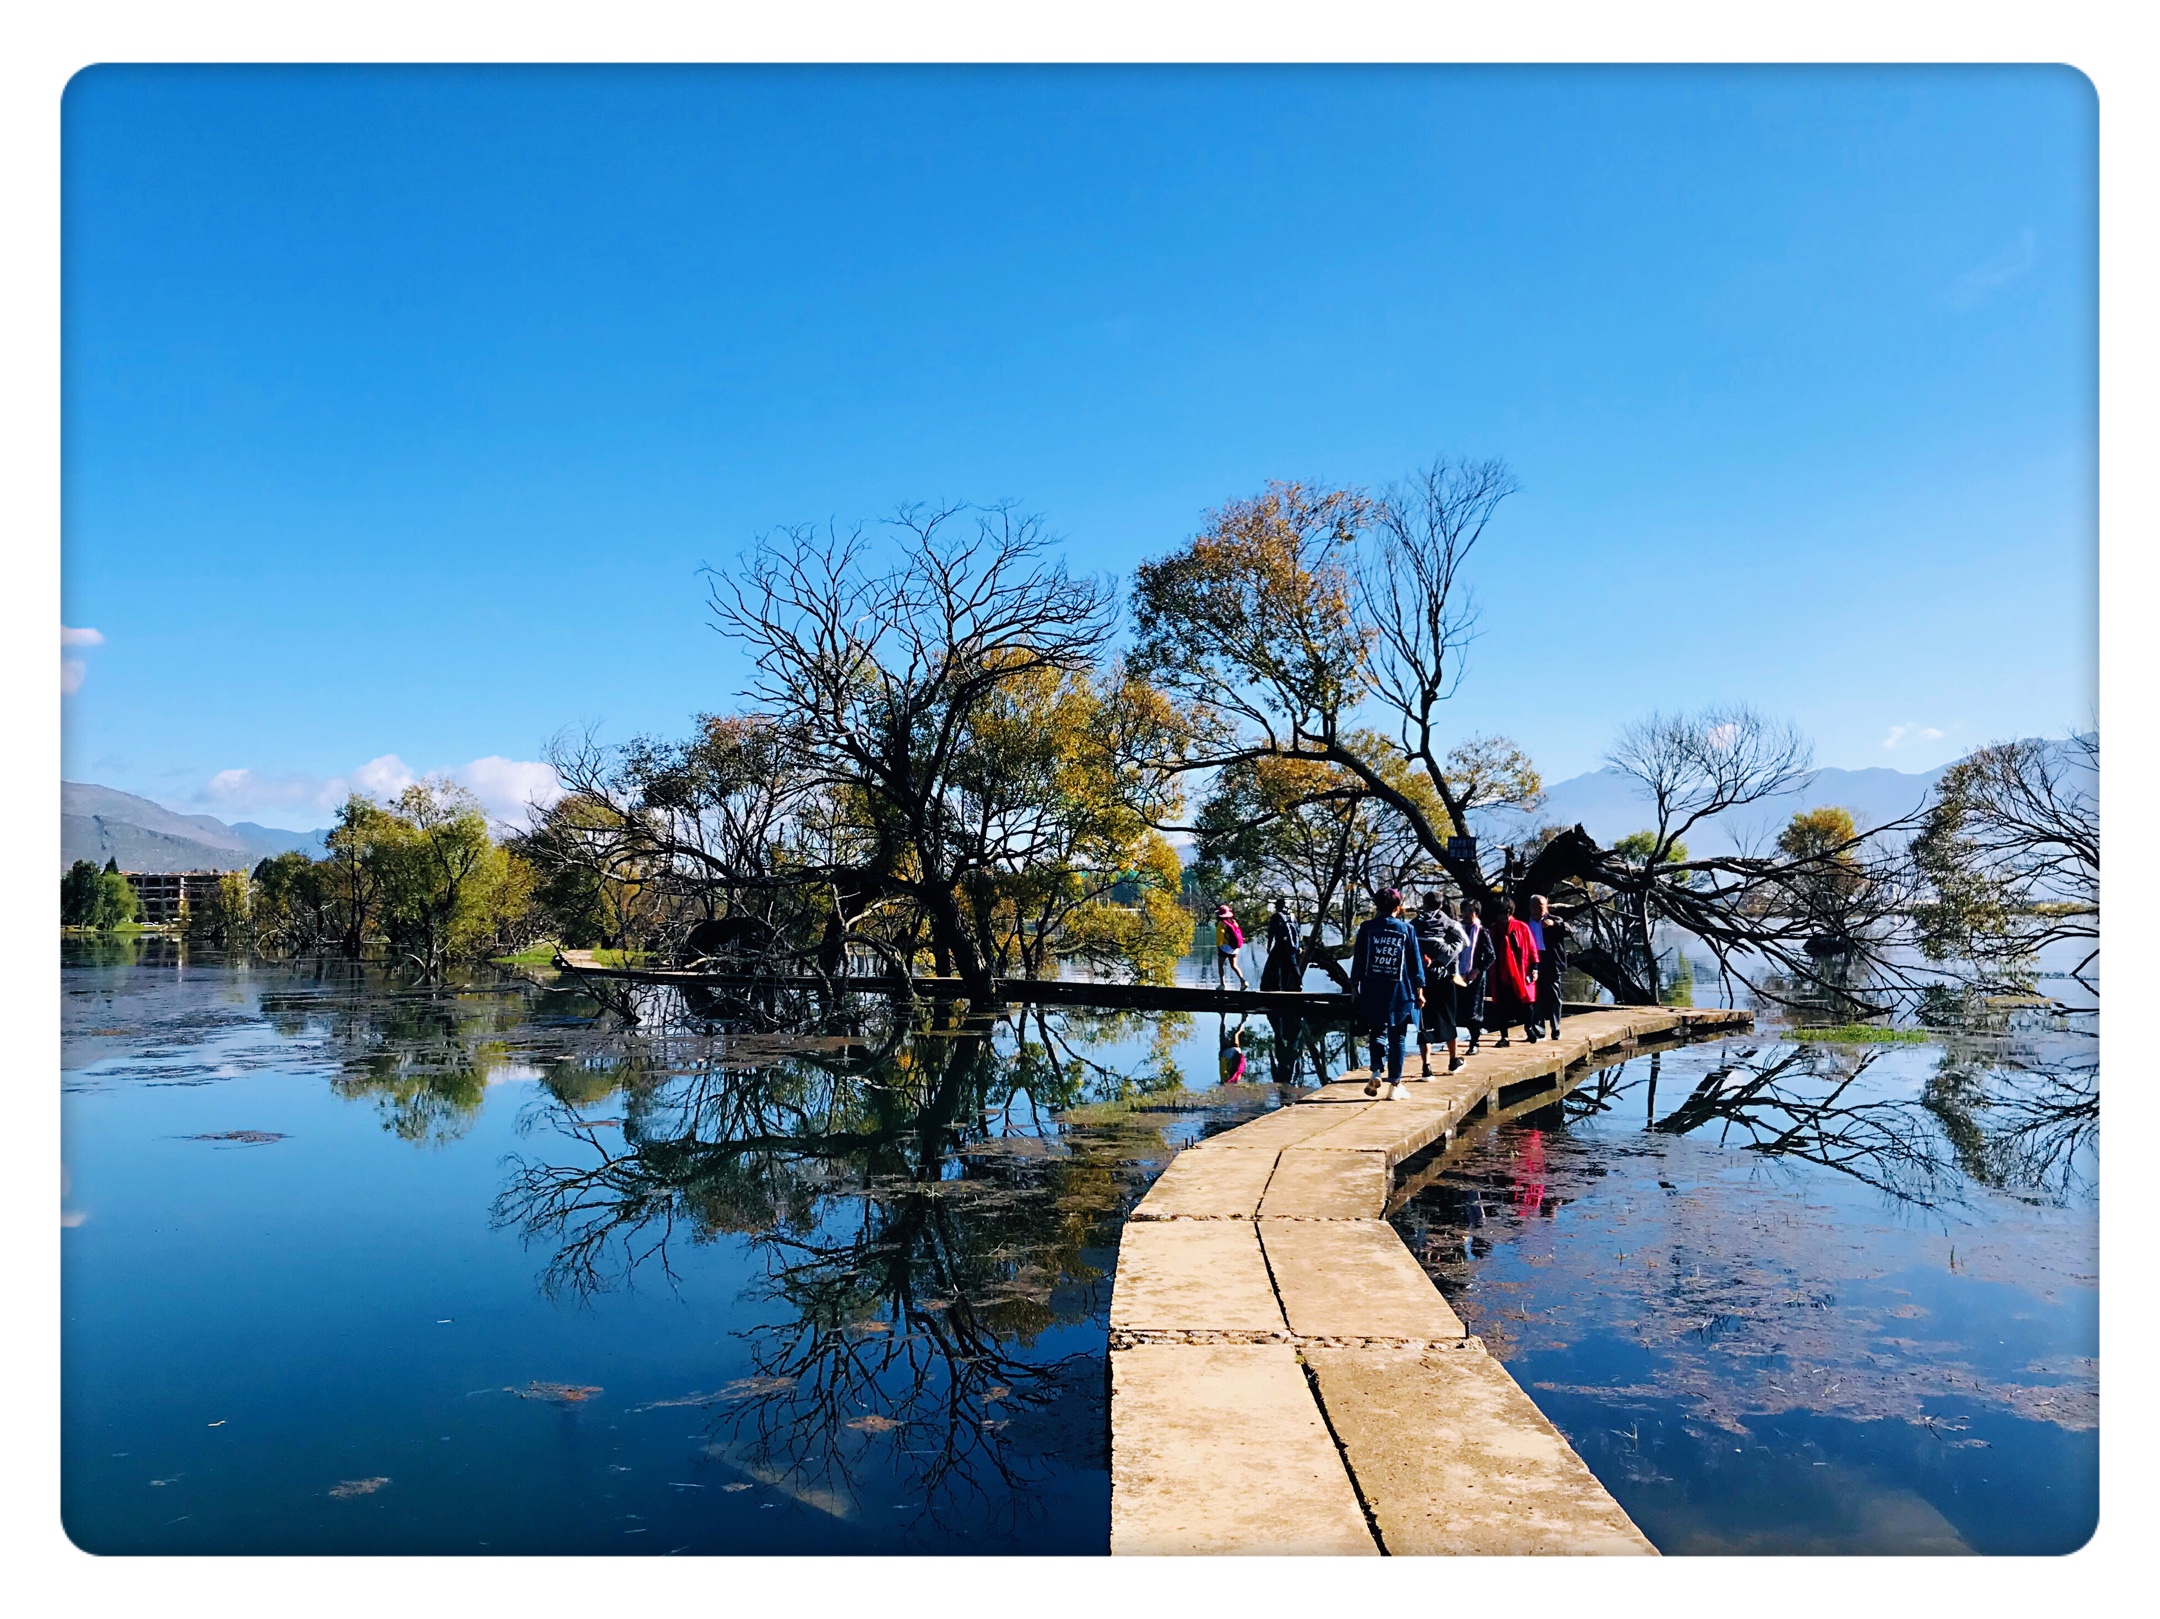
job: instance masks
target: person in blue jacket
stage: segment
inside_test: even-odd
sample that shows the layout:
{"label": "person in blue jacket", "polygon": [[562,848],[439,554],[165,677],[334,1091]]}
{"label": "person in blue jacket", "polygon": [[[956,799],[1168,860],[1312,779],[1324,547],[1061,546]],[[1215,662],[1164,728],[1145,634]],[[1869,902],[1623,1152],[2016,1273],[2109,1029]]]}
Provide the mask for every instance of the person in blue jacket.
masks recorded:
{"label": "person in blue jacket", "polygon": [[1378,914],[1361,924],[1354,941],[1351,989],[1356,1014],[1368,1037],[1371,1076],[1365,1088],[1368,1095],[1379,1094],[1383,1047],[1386,1043],[1388,1100],[1399,1100],[1406,1094],[1401,1084],[1406,1031],[1425,1002],[1425,973],[1415,931],[1398,915],[1402,898],[1397,890],[1387,887],[1374,896]]}

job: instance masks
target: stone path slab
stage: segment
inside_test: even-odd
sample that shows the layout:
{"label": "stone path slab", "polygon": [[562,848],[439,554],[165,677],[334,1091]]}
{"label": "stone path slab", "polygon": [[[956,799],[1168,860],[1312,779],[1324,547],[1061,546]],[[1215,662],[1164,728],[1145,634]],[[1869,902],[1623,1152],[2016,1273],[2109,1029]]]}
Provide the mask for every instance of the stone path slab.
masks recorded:
{"label": "stone path slab", "polygon": [[1655,1550],[1502,1366],[1481,1351],[1307,1349],[1323,1402],[1389,1555],[1656,1555]]}
{"label": "stone path slab", "polygon": [[1393,1338],[1422,1342],[1464,1339],[1466,1329],[1388,1223],[1378,1218],[1322,1221],[1263,1220],[1260,1225],[1262,1243],[1288,1324],[1301,1338]]}
{"label": "stone path slab", "polygon": [[1562,1040],[1487,1049],[1458,1073],[1412,1082],[1400,1103],[1365,1098],[1359,1076],[1202,1142],[1179,1155],[1124,1229],[1112,1304],[1113,1552],[1650,1553],[1653,1549],[1499,1363],[1486,1356],[1381,1217],[1397,1166],[1468,1120],[1494,1120],[1548,1101],[1535,1082],[1558,1081],[1580,1059],[1623,1061],[1641,1036],[1746,1026],[1749,1014],[1632,1009],[1570,1016]]}
{"label": "stone path slab", "polygon": [[1274,1172],[1278,1155],[1274,1148],[1247,1148],[1213,1152],[1180,1152],[1133,1211],[1133,1220],[1254,1218]]}
{"label": "stone path slab", "polygon": [[1243,1220],[1159,1220],[1127,1223],[1122,1233],[1109,1322],[1113,1333],[1229,1333],[1285,1335],[1286,1329],[1253,1223]]}
{"label": "stone path slab", "polygon": [[1344,1119],[1375,1105],[1370,1099],[1360,1098],[1356,1109],[1311,1107],[1301,1103],[1276,1109],[1244,1124],[1202,1140],[1183,1150],[1188,1153],[1264,1148],[1282,1149],[1299,1144],[1315,1135],[1338,1126]]}
{"label": "stone path slab", "polygon": [[1266,1554],[1372,1556],[1379,1550],[1293,1348],[1273,1345],[1150,1345],[1113,1351],[1111,1358],[1113,1410],[1111,1549],[1113,1555]]}
{"label": "stone path slab", "polygon": [[1390,1183],[1390,1167],[1384,1152],[1324,1151],[1300,1147],[1281,1152],[1257,1212],[1264,1218],[1280,1219],[1372,1219],[1384,1210]]}

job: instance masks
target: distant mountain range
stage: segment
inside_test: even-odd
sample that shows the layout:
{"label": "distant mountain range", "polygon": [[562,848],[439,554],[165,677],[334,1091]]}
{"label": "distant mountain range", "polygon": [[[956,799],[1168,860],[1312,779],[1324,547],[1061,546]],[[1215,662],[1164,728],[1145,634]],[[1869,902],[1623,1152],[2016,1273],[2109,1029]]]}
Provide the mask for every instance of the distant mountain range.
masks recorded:
{"label": "distant mountain range", "polygon": [[[1924,772],[1903,772],[1887,768],[1818,768],[1801,788],[1701,822],[1683,838],[1691,855],[1703,857],[1766,849],[1794,813],[1831,806],[1847,809],[1862,832],[1889,823],[1924,806],[1949,764]],[[1472,813],[1474,829],[1486,846],[1527,841],[1539,827],[1580,825],[1603,845],[1654,826],[1654,811],[1648,794],[1631,778],[1610,766],[1549,785],[1543,804],[1532,813]],[[2061,739],[2034,739],[2050,755],[2065,787],[2097,798],[2098,784],[2087,755]]]}
{"label": "distant mountain range", "polygon": [[[1848,810],[1861,830],[1886,824],[1922,806],[1947,766],[1914,774],[1886,768],[1816,770],[1803,789],[1765,800],[1702,822],[1684,838],[1690,853],[1699,857],[1734,853],[1739,848],[1759,849],[1771,842],[1794,813],[1832,805]],[[1476,830],[1485,845],[1524,841],[1539,827],[1580,825],[1603,845],[1655,824],[1651,799],[1638,783],[1613,766],[1548,785],[1544,804],[1528,815],[1510,812],[1472,814]]]}
{"label": "distant mountain range", "polygon": [[[124,870],[155,871],[250,868],[265,856],[295,849],[320,858],[327,829],[298,834],[245,822],[228,825],[209,816],[177,814],[145,799],[96,784],[62,783],[62,871],[77,858],[103,863],[115,857]],[[1886,768],[1817,770],[1804,788],[1702,823],[1685,838],[1691,854],[1706,856],[1764,847],[1795,812],[1832,805],[1847,809],[1862,829],[1883,825],[1922,806],[1947,766],[1916,774]],[[1534,813],[1474,813],[1474,828],[1487,846],[1527,840],[1541,826],[1579,824],[1604,844],[1654,824],[1650,800],[1637,783],[1612,766],[1550,784],[1543,804]],[[2082,769],[2065,750],[2064,764]]]}
{"label": "distant mountain range", "polygon": [[324,853],[324,830],[298,834],[245,822],[229,825],[207,815],[180,815],[144,798],[99,785],[62,782],[61,871],[80,858],[103,866],[109,858],[128,871],[160,872],[249,869],[265,857],[294,849],[318,858]]}

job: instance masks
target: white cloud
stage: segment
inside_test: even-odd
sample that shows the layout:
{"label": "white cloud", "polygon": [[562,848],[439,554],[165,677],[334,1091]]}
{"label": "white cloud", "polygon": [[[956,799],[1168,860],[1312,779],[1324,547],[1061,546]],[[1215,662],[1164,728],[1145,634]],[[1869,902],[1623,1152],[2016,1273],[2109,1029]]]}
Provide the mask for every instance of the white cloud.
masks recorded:
{"label": "white cloud", "polygon": [[2036,237],[2029,227],[2021,230],[2016,244],[1995,257],[1962,273],[1951,282],[1946,294],[1948,306],[1957,312],[1967,312],[1987,303],[1999,289],[2020,279],[2034,268],[2037,262]]}
{"label": "white cloud", "polygon": [[340,803],[352,790],[380,799],[394,798],[418,779],[414,771],[395,754],[385,754],[365,763],[352,772],[346,789],[335,795]]}
{"label": "white cloud", "polygon": [[[72,627],[62,624],[60,634],[61,649],[97,647],[103,644],[105,638],[97,629],[85,627]],[[87,675],[87,664],[85,660],[62,657],[60,667],[61,690],[64,695],[73,695],[81,690]]]}
{"label": "white cloud", "polygon": [[565,793],[552,767],[543,761],[519,761],[500,756],[489,756],[473,761],[449,774],[476,796],[492,819],[525,827],[530,821],[529,806],[536,804],[543,809],[553,805]]}
{"label": "white cloud", "polygon": [[[384,754],[343,773],[326,777],[266,774],[246,769],[228,769],[213,775],[196,796],[201,803],[226,819],[251,819],[265,814],[289,821],[296,814],[318,826],[327,824],[347,798],[356,792],[385,803],[421,778],[398,754]],[[522,827],[530,823],[529,805],[536,802],[545,808],[563,795],[552,768],[544,762],[488,756],[440,773],[471,791],[491,820]]]}
{"label": "white cloud", "polygon": [[1942,729],[1914,724],[1898,724],[1892,726],[1882,744],[1883,749],[1892,750],[1914,743],[1936,741],[1942,739],[1946,733]]}

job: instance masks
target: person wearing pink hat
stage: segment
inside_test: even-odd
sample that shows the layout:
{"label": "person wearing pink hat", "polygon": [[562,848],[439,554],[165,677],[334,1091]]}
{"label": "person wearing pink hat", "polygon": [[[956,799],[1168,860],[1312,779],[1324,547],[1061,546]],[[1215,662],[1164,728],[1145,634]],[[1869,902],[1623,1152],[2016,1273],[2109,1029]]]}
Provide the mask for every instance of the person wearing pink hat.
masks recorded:
{"label": "person wearing pink hat", "polygon": [[1230,905],[1224,903],[1218,906],[1215,922],[1218,988],[1225,988],[1225,969],[1236,974],[1242,990],[1250,988],[1237,958],[1244,944],[1244,936]]}

